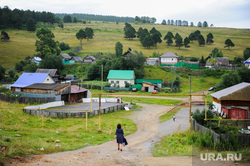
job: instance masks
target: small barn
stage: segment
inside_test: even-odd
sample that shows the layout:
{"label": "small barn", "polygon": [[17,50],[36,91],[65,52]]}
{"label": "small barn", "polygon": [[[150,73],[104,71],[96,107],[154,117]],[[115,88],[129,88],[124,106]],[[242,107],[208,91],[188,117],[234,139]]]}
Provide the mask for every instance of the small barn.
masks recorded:
{"label": "small barn", "polygon": [[69,99],[70,102],[76,102],[82,99],[83,98],[87,98],[87,96],[88,90],[79,86],[75,85],[71,85],[71,91]]}
{"label": "small barn", "polygon": [[143,85],[143,82],[146,82],[157,85],[158,88],[161,88],[162,86],[162,80],[160,79],[136,79],[135,82],[135,84],[139,84]]}
{"label": "small barn", "polygon": [[160,58],[147,58],[147,65],[159,65],[160,64],[159,59]]}
{"label": "small barn", "polygon": [[229,119],[250,119],[250,114],[249,110],[250,106],[250,83],[242,82],[242,83],[235,85],[219,91],[211,94],[213,98],[213,102],[214,106],[215,106],[214,111],[216,111],[225,117]]}
{"label": "small barn", "polygon": [[152,92],[156,87],[157,89],[157,84],[156,84],[149,82],[145,82],[144,80],[143,85],[141,91],[148,92]]}

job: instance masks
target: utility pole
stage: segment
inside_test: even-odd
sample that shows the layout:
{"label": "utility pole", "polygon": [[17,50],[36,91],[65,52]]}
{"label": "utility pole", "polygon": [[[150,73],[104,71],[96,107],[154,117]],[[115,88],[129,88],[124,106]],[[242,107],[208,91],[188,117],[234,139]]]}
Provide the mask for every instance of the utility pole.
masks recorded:
{"label": "utility pole", "polygon": [[98,132],[101,132],[101,94],[99,94],[99,128]]}
{"label": "utility pole", "polygon": [[175,67],[173,70],[173,75],[171,87],[171,94],[173,91],[173,85],[174,79]]}
{"label": "utility pole", "polygon": [[103,64],[102,67],[101,79],[102,83],[101,81],[102,87],[101,85],[102,92],[103,94]]}
{"label": "utility pole", "polygon": [[191,75],[190,77],[190,95],[189,108],[189,131],[191,131]]}

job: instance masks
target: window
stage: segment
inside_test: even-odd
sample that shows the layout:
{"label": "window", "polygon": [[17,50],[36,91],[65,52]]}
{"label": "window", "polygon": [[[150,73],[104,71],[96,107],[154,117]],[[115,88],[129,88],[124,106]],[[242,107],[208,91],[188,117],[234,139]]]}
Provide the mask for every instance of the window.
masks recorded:
{"label": "window", "polygon": [[114,84],[114,81],[111,81],[111,84]]}
{"label": "window", "polygon": [[119,84],[119,81],[116,81],[116,84]]}
{"label": "window", "polygon": [[125,86],[128,82],[126,81],[124,81]]}

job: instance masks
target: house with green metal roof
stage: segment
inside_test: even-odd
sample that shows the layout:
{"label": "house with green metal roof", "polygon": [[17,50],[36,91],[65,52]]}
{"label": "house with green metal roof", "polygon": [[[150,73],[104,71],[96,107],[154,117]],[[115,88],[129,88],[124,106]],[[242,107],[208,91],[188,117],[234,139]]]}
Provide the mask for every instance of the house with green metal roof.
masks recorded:
{"label": "house with green metal roof", "polygon": [[125,87],[125,86],[127,83],[133,85],[134,85],[135,81],[135,75],[134,70],[110,70],[107,78],[109,83],[112,85],[110,86],[119,86],[121,88]]}

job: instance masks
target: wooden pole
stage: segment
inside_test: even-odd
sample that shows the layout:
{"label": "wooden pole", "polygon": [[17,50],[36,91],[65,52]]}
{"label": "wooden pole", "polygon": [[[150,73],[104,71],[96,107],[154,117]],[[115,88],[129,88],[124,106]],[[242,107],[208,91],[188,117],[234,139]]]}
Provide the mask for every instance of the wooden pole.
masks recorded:
{"label": "wooden pole", "polygon": [[88,118],[88,111],[86,111],[86,130],[87,132],[87,128]]}
{"label": "wooden pole", "polygon": [[191,131],[191,75],[190,77],[190,95],[189,108],[189,131]]}
{"label": "wooden pole", "polygon": [[99,128],[98,132],[101,132],[101,94],[99,94]]}
{"label": "wooden pole", "polygon": [[205,96],[205,120],[207,120],[207,96]]}

